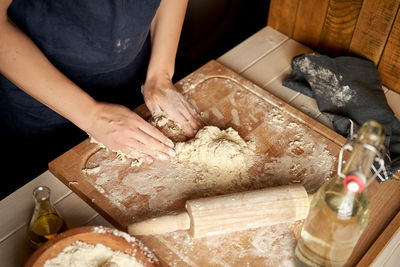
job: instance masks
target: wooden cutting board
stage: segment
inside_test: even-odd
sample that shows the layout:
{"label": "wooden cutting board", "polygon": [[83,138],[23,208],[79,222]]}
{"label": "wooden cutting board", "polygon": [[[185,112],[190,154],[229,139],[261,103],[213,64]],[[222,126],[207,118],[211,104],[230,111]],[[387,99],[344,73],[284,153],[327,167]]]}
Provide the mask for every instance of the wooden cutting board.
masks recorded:
{"label": "wooden cutting board", "polygon": [[[116,227],[125,231],[128,224],[154,216],[158,216],[183,209],[186,200],[201,197],[295,183],[303,183],[309,193],[316,191],[322,183],[333,175],[337,166],[337,156],[341,147],[345,142],[344,138],[215,61],[211,61],[176,84],[177,88],[199,109],[208,124],[224,128],[232,127],[246,140],[252,140],[256,143],[257,160],[247,175],[226,184],[213,185],[205,183],[198,183],[198,174],[180,169],[168,162],[155,162],[151,165],[132,166],[131,162],[118,159],[115,154],[100,148],[86,140],[50,163],[48,168],[57,177]],[[275,266],[292,263],[293,252],[296,242],[295,235],[301,227],[301,222],[290,223],[198,239],[192,239],[186,230],[169,234],[139,237],[143,242],[154,251],[164,264],[182,266]],[[151,116],[144,105],[135,110],[138,114],[147,119]],[[375,227],[372,232],[378,235],[381,230]],[[377,216],[377,212],[371,211],[371,216]]]}

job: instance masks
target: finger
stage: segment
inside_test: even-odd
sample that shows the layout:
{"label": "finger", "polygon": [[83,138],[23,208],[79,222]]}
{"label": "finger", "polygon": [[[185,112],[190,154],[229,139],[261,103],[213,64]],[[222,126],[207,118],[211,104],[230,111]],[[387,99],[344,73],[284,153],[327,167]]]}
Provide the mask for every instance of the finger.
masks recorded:
{"label": "finger", "polygon": [[[162,143],[158,140],[156,139],[152,136],[140,130],[135,133],[134,139],[138,141],[146,147],[146,151],[150,151],[151,154],[148,155],[155,156],[160,156],[164,157],[159,159],[163,160],[165,158],[163,154],[168,155],[169,159],[175,157],[175,150],[170,147]],[[157,153],[157,152],[161,152],[162,154]]]}
{"label": "finger", "polygon": [[195,133],[195,131],[194,129],[189,122],[185,117],[180,111],[184,108],[182,103],[179,103],[176,108],[170,109],[164,109],[165,112],[167,116],[180,126],[185,134],[186,135],[190,137],[193,137]]}
{"label": "finger", "polygon": [[149,155],[145,153],[138,148],[132,147],[134,146],[138,146],[139,145],[135,143],[138,141],[134,141],[130,144],[133,146],[124,145],[120,148],[120,151],[132,158],[137,159],[143,158],[144,161],[148,163],[152,163],[154,160],[152,159],[154,158]]}
{"label": "finger", "polygon": [[129,142],[129,145],[126,145],[125,148],[128,152],[129,154],[137,150],[138,150],[147,155],[147,157],[158,159],[163,161],[167,161],[170,160],[170,157],[166,154],[160,151],[156,151],[152,149],[138,140],[134,138],[131,138]]}
{"label": "finger", "polygon": [[198,130],[203,124],[203,122],[200,116],[194,107],[187,101],[186,102],[183,98],[183,103],[190,115],[189,119],[188,117],[187,119],[193,123],[192,126],[196,130]]}
{"label": "finger", "polygon": [[139,118],[139,124],[136,124],[139,129],[143,132],[155,139],[156,139],[163,144],[169,147],[170,148],[174,148],[174,143],[159,130],[155,127],[150,124],[140,117]]}
{"label": "finger", "polygon": [[152,114],[156,113],[159,108],[156,102],[150,98],[149,98],[145,96],[144,95],[144,100],[145,104],[149,110],[151,114]]}

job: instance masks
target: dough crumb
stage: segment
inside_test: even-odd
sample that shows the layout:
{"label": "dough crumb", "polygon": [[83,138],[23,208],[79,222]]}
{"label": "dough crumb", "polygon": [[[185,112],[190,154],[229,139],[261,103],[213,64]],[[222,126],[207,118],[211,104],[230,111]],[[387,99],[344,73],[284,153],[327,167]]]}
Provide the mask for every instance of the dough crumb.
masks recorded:
{"label": "dough crumb", "polygon": [[[138,167],[142,165],[145,154],[137,150],[132,150],[131,154],[127,154],[119,150],[117,151],[111,151],[116,153],[117,154],[117,158],[122,161],[126,161],[131,160],[131,167]],[[90,143],[93,143],[97,145],[101,148],[105,149],[108,151],[110,151],[106,146],[92,137],[90,135]],[[89,173],[92,170],[88,169],[83,170]]]}
{"label": "dough crumb", "polygon": [[162,113],[157,113],[153,114],[153,115],[149,122],[154,126],[160,130],[161,132],[175,143],[178,142],[183,142],[187,140],[187,138],[184,132],[178,124],[177,124],[172,120],[167,117],[161,112]]}
{"label": "dough crumb", "polygon": [[245,174],[250,167],[254,164],[255,158],[255,151],[256,147],[253,141],[246,141],[242,139],[237,131],[232,128],[222,130],[215,126],[206,126],[200,129],[194,138],[186,142],[180,142],[175,145],[176,156],[172,161],[176,164],[184,165],[188,168],[192,168],[199,175],[197,183],[205,183],[211,185],[225,185],[229,183],[233,177],[237,177],[241,174]]}
{"label": "dough crumb", "polygon": [[68,246],[60,253],[54,258],[50,259],[45,262],[44,267],[81,266],[90,266],[97,267],[103,266],[140,267],[145,265],[140,263],[133,257],[127,254],[123,253],[119,251],[114,251],[100,243],[95,245],[90,244],[80,241],[76,241]]}

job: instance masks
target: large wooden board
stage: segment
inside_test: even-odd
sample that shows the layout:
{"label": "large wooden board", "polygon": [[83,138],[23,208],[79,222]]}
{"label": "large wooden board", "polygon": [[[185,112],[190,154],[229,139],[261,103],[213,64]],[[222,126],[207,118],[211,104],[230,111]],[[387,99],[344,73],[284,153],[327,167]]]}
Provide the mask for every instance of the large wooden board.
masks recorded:
{"label": "large wooden board", "polygon": [[[176,84],[185,95],[202,113],[208,124],[223,128],[232,127],[246,140],[252,140],[256,143],[258,159],[247,175],[228,184],[215,186],[204,183],[197,183],[196,172],[173,172],[177,169],[170,162],[155,162],[151,165],[131,166],[130,162],[119,160],[115,154],[99,148],[87,140],[70,150],[49,164],[50,171],[119,229],[125,230],[128,224],[145,218],[183,209],[186,200],[206,196],[294,183],[303,183],[309,192],[313,192],[334,173],[337,165],[336,158],[340,148],[345,142],[344,138],[215,61],[212,61]],[[275,266],[292,263],[293,251],[296,242],[295,233],[301,225],[301,221],[198,239],[192,239],[186,230],[170,234],[140,237],[143,242],[152,249],[166,265],[190,266]],[[143,106],[136,111],[146,118],[150,115]]]}

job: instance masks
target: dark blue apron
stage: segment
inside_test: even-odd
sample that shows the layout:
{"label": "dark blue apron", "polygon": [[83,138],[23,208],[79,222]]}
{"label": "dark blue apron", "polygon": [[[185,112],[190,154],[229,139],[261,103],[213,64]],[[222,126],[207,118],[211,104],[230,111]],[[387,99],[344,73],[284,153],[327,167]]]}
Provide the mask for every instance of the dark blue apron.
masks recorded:
{"label": "dark blue apron", "polygon": [[[79,86],[99,101],[123,104],[132,108],[144,102],[139,87],[144,81],[150,50],[149,28],[161,0],[14,0],[8,10],[8,16],[20,29],[26,33],[57,68]],[[84,139],[88,136],[71,123],[18,88],[0,74],[0,135],[2,142],[2,153],[7,156],[2,167],[5,173],[12,173],[14,177],[3,177],[1,184],[2,197],[10,193],[47,169],[47,163]]]}
{"label": "dark blue apron", "polygon": [[[159,0],[14,0],[8,10],[8,15],[12,21],[28,35],[58,69],[79,86],[98,100],[118,103],[127,100],[125,104],[134,107],[143,102],[139,87],[143,80],[147,65],[150,50],[149,29],[152,20],[159,5]],[[15,134],[31,135],[50,131],[66,123],[66,120],[25,93],[8,81],[5,77],[1,76],[0,81],[1,96],[0,109],[2,124]]]}

